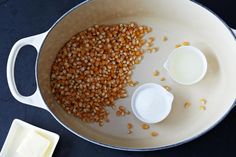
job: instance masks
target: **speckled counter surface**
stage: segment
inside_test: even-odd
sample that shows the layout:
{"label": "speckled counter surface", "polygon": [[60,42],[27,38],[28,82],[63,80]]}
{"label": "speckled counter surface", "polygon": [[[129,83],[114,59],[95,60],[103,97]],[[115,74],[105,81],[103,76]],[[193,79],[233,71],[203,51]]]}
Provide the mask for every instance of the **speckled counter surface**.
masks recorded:
{"label": "speckled counter surface", "polygon": [[[90,143],[76,136],[65,129],[45,110],[25,105],[18,102],[12,97],[8,88],[6,77],[6,65],[9,52],[14,43],[19,39],[46,31],[57,19],[67,11],[82,1],[80,0],[0,0],[0,149],[3,144],[12,121],[16,118],[23,120],[32,124],[57,133],[61,136],[60,140],[53,156],[56,157],[82,157],[87,156],[106,157],[110,156],[115,157],[161,157],[186,156],[190,157],[207,156],[205,157],[214,156],[235,156],[236,140],[236,111],[234,108],[231,112],[218,126],[206,134],[191,142],[177,147],[165,150],[150,152],[131,152],[119,151],[101,147]],[[15,72],[18,89],[24,95],[29,95],[34,92],[35,88],[34,75],[34,66],[36,53],[32,47],[24,47],[21,51],[17,60]],[[236,18],[234,6],[234,0],[217,1],[207,0],[197,0],[216,12],[221,17],[232,27],[236,27]]]}

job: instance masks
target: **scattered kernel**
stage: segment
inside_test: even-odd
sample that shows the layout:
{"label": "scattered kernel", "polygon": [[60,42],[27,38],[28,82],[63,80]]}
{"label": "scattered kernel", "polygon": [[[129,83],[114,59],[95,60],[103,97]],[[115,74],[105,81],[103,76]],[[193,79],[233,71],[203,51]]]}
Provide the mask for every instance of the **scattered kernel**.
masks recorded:
{"label": "scattered kernel", "polygon": [[165,81],[166,80],[165,77],[161,77],[160,80],[161,81]]}
{"label": "scattered kernel", "polygon": [[159,135],[157,132],[153,131],[152,133],[151,131],[151,136],[155,137]]}
{"label": "scattered kernel", "polygon": [[170,91],[172,89],[168,86],[162,86],[168,91]]}
{"label": "scattered kernel", "polygon": [[185,41],[181,44],[184,46],[189,46],[190,44],[190,42],[186,41]]}
{"label": "scattered kernel", "polygon": [[188,102],[185,102],[184,104],[184,108],[188,108],[192,105]]}
{"label": "scattered kernel", "polygon": [[123,106],[119,106],[119,110],[125,111],[127,109]]}
{"label": "scattered kernel", "polygon": [[146,41],[145,39],[141,39],[140,43],[143,45],[147,42]]}
{"label": "scattered kernel", "polygon": [[132,134],[132,130],[128,130],[128,134]]}
{"label": "scattered kernel", "polygon": [[148,33],[152,31],[152,28],[151,27],[147,27],[147,31],[146,32]]}
{"label": "scattered kernel", "polygon": [[145,44],[147,47],[150,47],[154,44],[149,42],[148,42]]}
{"label": "scattered kernel", "polygon": [[139,82],[138,81],[134,81],[133,84],[135,86],[139,84]]}
{"label": "scattered kernel", "polygon": [[167,36],[163,36],[162,41],[164,41],[164,42],[168,40]]}
{"label": "scattered kernel", "polygon": [[203,111],[207,110],[206,109],[206,107],[201,105],[200,107],[199,105],[199,109]]}
{"label": "scattered kernel", "polygon": [[135,25],[134,21],[133,23],[132,21],[130,24],[131,27],[134,27]]}
{"label": "scattered kernel", "polygon": [[121,111],[119,110],[117,111],[116,112],[116,116],[121,116]]}
{"label": "scattered kernel", "polygon": [[121,116],[125,116],[125,111],[121,111]]}
{"label": "scattered kernel", "polygon": [[102,127],[104,126],[104,123],[103,122],[99,122],[99,126]]}
{"label": "scattered kernel", "polygon": [[141,61],[136,59],[134,63],[136,64],[140,64],[141,62]]}
{"label": "scattered kernel", "polygon": [[125,98],[129,95],[125,93],[124,93],[120,95],[120,98]]}
{"label": "scattered kernel", "polygon": [[119,106],[117,111],[116,112],[116,116],[120,117],[121,116],[129,115],[130,113],[130,111],[126,110],[126,107],[121,105],[122,106]]}
{"label": "scattered kernel", "polygon": [[129,130],[133,128],[133,124],[129,123],[128,122],[127,127]]}
{"label": "scattered kernel", "polygon": [[129,115],[132,113],[130,111],[126,111],[126,114]]}
{"label": "scattered kernel", "polygon": [[149,53],[152,53],[152,48],[149,47],[145,50]]}
{"label": "scattered kernel", "polygon": [[153,76],[158,76],[160,74],[159,71],[155,70],[153,73]]}
{"label": "scattered kernel", "polygon": [[151,52],[156,52],[160,49],[157,47],[153,47],[152,49],[151,47]]}
{"label": "scattered kernel", "polygon": [[207,103],[206,99],[202,98],[201,100],[200,98],[200,102],[204,105]]}
{"label": "scattered kernel", "polygon": [[177,48],[181,47],[181,44],[177,44],[176,43],[175,48]]}
{"label": "scattered kernel", "polygon": [[133,87],[139,84],[139,82],[137,81],[130,80],[128,83],[129,86]]}
{"label": "scattered kernel", "polygon": [[142,123],[142,128],[145,129],[145,130],[150,128],[150,126],[148,124],[144,123],[143,125]]}
{"label": "scattered kernel", "polygon": [[156,39],[153,37],[149,37],[148,42],[151,43]]}

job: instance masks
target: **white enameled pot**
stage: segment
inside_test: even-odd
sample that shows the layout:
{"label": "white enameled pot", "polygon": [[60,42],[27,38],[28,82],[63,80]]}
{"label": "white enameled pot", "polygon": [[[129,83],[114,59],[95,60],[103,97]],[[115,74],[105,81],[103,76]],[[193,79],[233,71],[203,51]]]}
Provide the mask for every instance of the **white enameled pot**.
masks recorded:
{"label": "white enameled pot", "polygon": [[[222,120],[229,112],[235,104],[236,90],[235,82],[236,78],[236,64],[235,60],[236,56],[236,42],[233,32],[222,20],[209,10],[193,1],[185,0],[118,0],[91,0],[78,5],[69,11],[64,15],[47,31],[41,34],[22,39],[15,43],[9,55],[7,66],[7,78],[10,90],[13,96],[20,102],[30,105],[42,108],[50,112],[62,125],[75,134],[84,139],[96,144],[111,148],[132,151],[147,151],[163,149],[179,145],[192,140],[207,132]],[[167,82],[162,84],[171,86],[175,98],[170,115],[163,121],[157,124],[153,124],[149,130],[145,131],[140,127],[141,123],[133,115],[120,118],[116,117],[114,112],[111,109],[110,122],[103,127],[93,124],[89,124],[83,123],[78,119],[68,114],[56,103],[50,89],[50,74],[51,66],[59,49],[74,35],[90,26],[97,24],[103,24],[126,23],[132,21],[154,28],[150,35],[157,37],[156,43],[160,48],[157,54],[146,54],[141,64],[136,67],[133,73],[133,79],[143,83],[151,82],[160,84],[159,79],[153,78],[151,73],[156,69],[160,70],[161,74],[167,78]],[[186,40],[203,52],[207,59],[208,65],[208,70],[206,75],[203,80],[198,83],[191,86],[184,86],[171,81],[162,66],[175,45]],[[14,67],[18,52],[24,45],[31,45],[35,47],[38,53],[37,60],[35,65],[37,89],[33,95],[26,97],[21,95],[17,90],[14,77]],[[199,110],[199,98],[207,98],[206,111]],[[127,98],[116,102],[118,104],[125,104],[127,109],[131,110],[130,102],[131,96]],[[135,127],[131,135],[127,134],[127,122],[133,123]],[[186,109],[182,106],[186,100],[190,101],[192,104],[190,108]],[[150,136],[150,131],[158,131],[159,136],[155,138]],[[162,42],[160,37],[164,35],[168,37],[168,42]],[[134,92],[135,88],[128,88],[129,96]]]}

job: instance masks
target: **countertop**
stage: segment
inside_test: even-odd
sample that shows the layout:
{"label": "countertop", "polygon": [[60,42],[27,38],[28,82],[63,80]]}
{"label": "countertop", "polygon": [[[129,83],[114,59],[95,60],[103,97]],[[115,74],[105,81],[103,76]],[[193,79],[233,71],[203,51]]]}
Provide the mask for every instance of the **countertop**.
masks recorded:
{"label": "countertop", "polygon": [[[159,157],[187,156],[189,157],[208,156],[235,156],[236,152],[236,111],[234,108],[223,121],[213,129],[199,138],[186,144],[165,150],[149,152],[128,152],[109,149],[90,143],[76,136],[67,130],[56,121],[50,113],[42,109],[37,108],[22,104],[16,101],[11,94],[8,87],[6,77],[6,65],[9,52],[14,43],[19,39],[46,31],[59,17],[74,6],[81,2],[81,0],[0,0],[0,148],[2,147],[13,119],[17,118],[25,121],[42,128],[58,133],[60,136],[60,140],[53,156],[54,157],[80,157],[87,156],[106,157],[110,156],[115,157]],[[35,50],[31,47],[24,47],[21,51],[17,59],[15,72],[18,89],[24,95],[29,95],[34,92],[35,88],[34,66],[36,54]],[[234,9],[234,0],[217,1],[207,0],[196,0],[205,5],[221,17],[230,26],[236,28],[236,17]]]}

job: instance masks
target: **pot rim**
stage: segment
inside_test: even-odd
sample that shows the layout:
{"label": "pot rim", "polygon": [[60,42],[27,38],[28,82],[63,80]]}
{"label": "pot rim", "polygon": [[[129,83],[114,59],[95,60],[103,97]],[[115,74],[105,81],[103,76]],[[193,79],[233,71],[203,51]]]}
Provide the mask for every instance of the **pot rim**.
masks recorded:
{"label": "pot rim", "polygon": [[[68,126],[59,120],[59,118],[54,115],[52,111],[48,108],[47,104],[45,103],[47,109],[51,114],[61,125],[74,134],[79,137],[87,141],[100,146],[117,150],[130,151],[138,152],[145,151],[153,151],[166,149],[171,148],[182,145],[186,143],[190,142],[202,136],[211,130],[217,125],[222,122],[225,118],[230,112],[234,107],[236,103],[236,99],[235,99],[230,108],[226,111],[222,117],[211,126],[205,130],[198,134],[182,141],[172,144],[164,146],[159,147],[145,148],[132,148],[126,147],[116,146],[109,144],[102,143],[97,141],[93,141],[93,140],[83,136],[73,130]],[[80,3],[72,8],[61,16],[50,28],[47,32],[47,34],[45,37],[39,50],[39,55],[37,56],[36,63],[35,74],[36,72],[36,83],[39,88],[39,92],[43,100],[45,99],[42,96],[40,88],[38,81],[38,65],[40,54],[41,49],[45,41],[45,40],[51,31],[62,19],[68,15],[77,8],[78,8],[83,5],[92,1],[94,0],[84,0],[86,1]],[[236,36],[233,32],[231,28],[227,25],[223,19],[221,18],[215,13],[212,10],[200,3],[195,0],[191,0],[191,2],[192,2],[204,9],[205,9],[210,13],[214,15],[228,30],[234,38],[236,42]]]}

